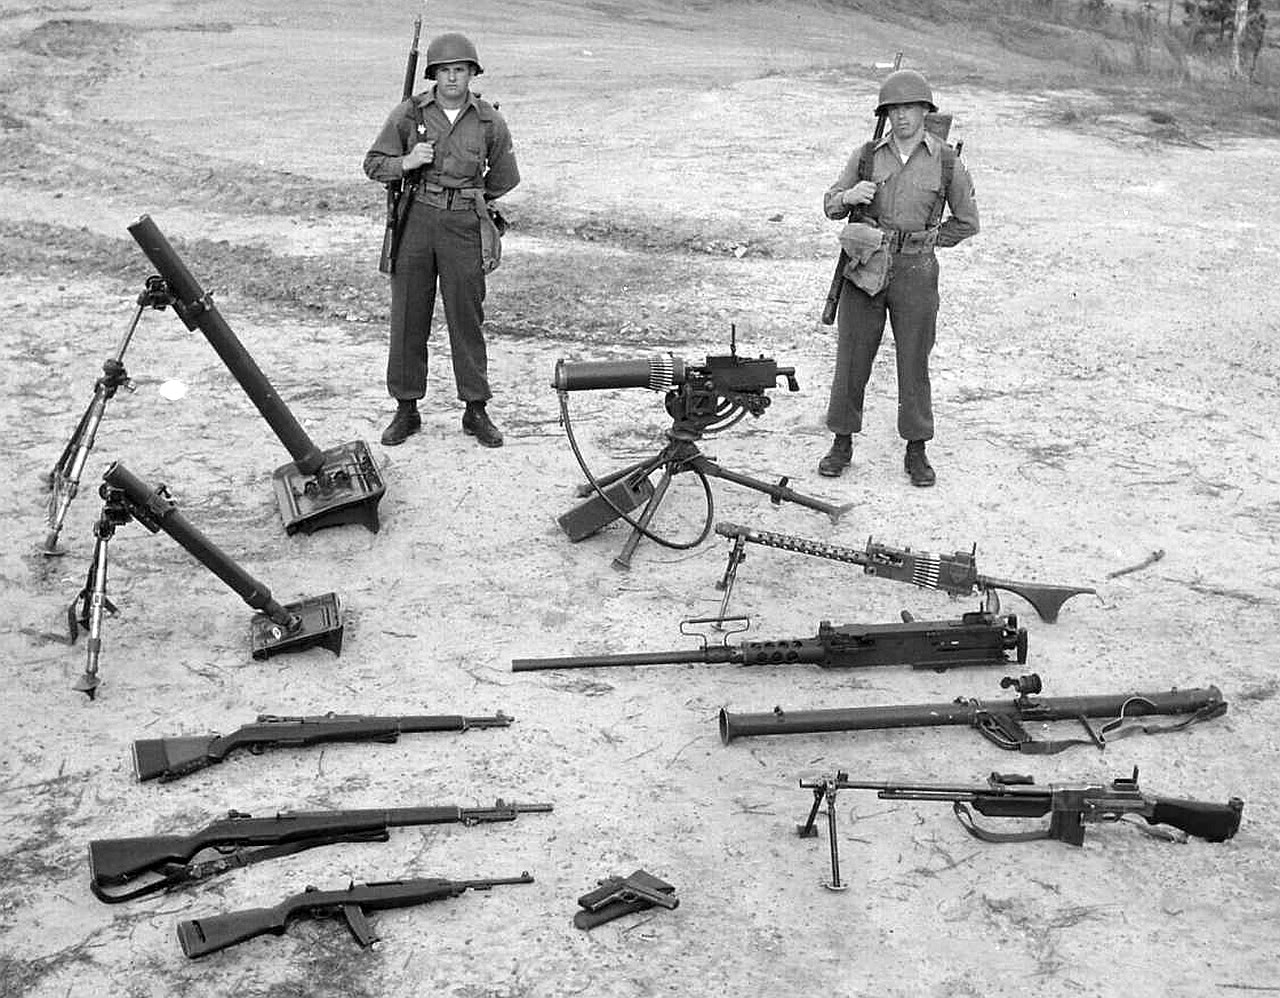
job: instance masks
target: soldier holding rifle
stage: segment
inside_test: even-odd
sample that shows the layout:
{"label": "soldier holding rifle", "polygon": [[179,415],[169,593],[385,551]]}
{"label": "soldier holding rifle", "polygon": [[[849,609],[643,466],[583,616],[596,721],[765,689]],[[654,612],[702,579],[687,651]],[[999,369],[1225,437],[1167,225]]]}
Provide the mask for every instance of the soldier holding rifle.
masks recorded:
{"label": "soldier holding rifle", "polygon": [[[852,461],[852,435],[861,431],[866,387],[887,317],[891,323],[896,349],[898,388],[898,431],[907,442],[904,466],[914,486],[933,486],[936,476],[925,454],[925,444],[934,434],[928,358],[934,344],[938,301],[938,265],[934,249],[953,246],[979,231],[979,219],[973,184],[964,166],[945,142],[925,129],[925,113],[938,111],[928,81],[914,70],[898,70],[887,77],[880,90],[877,115],[887,117],[891,133],[854,152],[824,199],[825,214],[832,219],[851,218],[840,240],[850,258],[839,293],[837,355],[826,422],[835,439],[818,466],[821,475],[838,477]],[[952,213],[944,222],[941,217],[947,205]]]}
{"label": "soldier holding rifle", "polygon": [[401,102],[392,112],[363,162],[366,176],[388,185],[409,177],[391,268],[391,330],[387,377],[388,393],[397,400],[397,412],[380,439],[385,446],[399,445],[422,426],[416,403],[426,394],[427,347],[438,281],[446,316],[458,397],[466,404],[461,427],[488,448],[501,446],[504,440],[485,410],[491,393],[487,375],[487,352],[482,330],[486,277],[497,265],[500,254],[499,235],[488,204],[517,186],[520,178],[507,124],[493,106],[470,93],[470,81],[483,72],[474,44],[460,33],[445,33],[428,45],[425,76],[434,86]]}

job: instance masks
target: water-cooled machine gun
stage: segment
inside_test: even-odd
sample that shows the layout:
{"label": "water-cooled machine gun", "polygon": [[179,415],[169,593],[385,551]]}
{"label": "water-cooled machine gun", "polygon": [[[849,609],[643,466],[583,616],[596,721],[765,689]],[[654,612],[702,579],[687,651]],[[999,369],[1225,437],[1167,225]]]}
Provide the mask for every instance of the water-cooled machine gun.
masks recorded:
{"label": "water-cooled machine gun", "polygon": [[276,601],[269,590],[211,542],[180,513],[164,485],[151,487],[117,461],[108,468],[99,491],[105,503],[94,530],[96,543],[85,586],[67,610],[70,637],[73,642],[82,628],[88,633],[86,671],[72,687],[94,699],[98,685],[104,614],[116,610],[107,596],[108,547],[117,527],[135,521],[154,534],[163,530],[233,590],[256,612],[251,622],[251,648],[253,659],[264,659],[276,654],[318,646],[340,654],[344,629],[335,592],[284,605]]}
{"label": "water-cooled machine gun", "polygon": [[726,613],[740,564],[745,558],[745,544],[752,543],[863,566],[864,574],[909,583],[922,588],[938,589],[952,596],[983,594],[988,612],[999,613],[1000,605],[997,589],[1012,592],[1029,602],[1043,621],[1056,623],[1062,604],[1073,596],[1097,593],[1092,587],[1049,585],[1003,579],[977,573],[976,546],[969,552],[959,551],[952,555],[938,555],[885,545],[869,539],[865,550],[722,522],[714,527],[717,533],[733,540],[724,575],[716,586],[724,592],[720,616]]}
{"label": "water-cooled machine gun", "polygon": [[[619,570],[627,570],[641,537],[673,550],[693,549],[710,534],[714,521],[714,500],[709,479],[718,478],[767,494],[776,505],[786,500],[827,514],[834,523],[852,504],[836,505],[790,490],[786,476],[774,484],[727,469],[702,453],[696,444],[704,435],[726,431],[746,416],[760,417],[772,402],[767,394],[784,378],[790,391],[800,390],[793,367],[780,367],[772,357],[744,358],[736,353],[736,330],[732,328],[728,355],[707,356],[704,365],[691,364],[669,355],[636,360],[583,362],[556,361],[552,384],[559,394],[561,420],[575,457],[588,481],[577,488],[577,495],[591,498],[559,517],[558,522],[571,541],[580,541],[620,518],[633,530],[613,564]],[[664,394],[664,407],[672,419],[666,444],[653,455],[598,478],[589,469],[578,445],[569,414],[568,395],[573,391],[644,387]],[[674,475],[686,472],[694,474],[705,492],[706,516],[701,532],[691,541],[674,541],[653,531],[649,525],[663,500]],[[650,474],[661,471],[656,487],[649,480]],[[638,519],[629,514],[644,505]]]}
{"label": "water-cooled machine gun", "polygon": [[168,285],[174,310],[189,330],[200,329],[295,460],[275,470],[272,483],[287,534],[310,533],[325,527],[359,522],[375,533],[379,527],[377,508],[386,488],[365,442],[355,441],[322,450],[311,440],[206,293],[152,219],[145,214],[127,229]]}

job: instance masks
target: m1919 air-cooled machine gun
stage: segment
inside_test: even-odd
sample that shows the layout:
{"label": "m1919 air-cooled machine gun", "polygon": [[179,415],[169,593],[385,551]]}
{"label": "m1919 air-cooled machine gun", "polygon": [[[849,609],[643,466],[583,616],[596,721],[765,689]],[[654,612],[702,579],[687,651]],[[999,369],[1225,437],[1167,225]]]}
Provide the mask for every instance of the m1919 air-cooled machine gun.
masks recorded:
{"label": "m1919 air-cooled machine gun", "polygon": [[264,659],[279,653],[320,646],[340,654],[343,632],[337,595],[330,593],[283,606],[275,600],[269,589],[242,569],[179,513],[165,486],[150,487],[117,461],[106,471],[100,492],[105,504],[94,531],[96,544],[85,587],[68,609],[68,625],[73,643],[81,627],[89,633],[85,672],[73,687],[94,699],[99,682],[98,671],[103,615],[115,609],[107,597],[108,543],[117,527],[134,520],[153,533],[163,530],[232,589],[257,613],[251,623],[251,646],[254,659]]}
{"label": "m1919 air-cooled machine gun", "polygon": [[127,229],[169,286],[173,308],[188,329],[200,329],[295,460],[273,472],[273,485],[287,534],[310,533],[320,528],[350,523],[363,523],[371,532],[379,529],[377,506],[386,489],[366,444],[358,440],[322,451],[312,442],[205,292],[151,218],[145,214]]}
{"label": "m1919 air-cooled machine gun", "polygon": [[[669,355],[637,360],[589,362],[557,361],[552,384],[559,394],[561,417],[571,448],[588,481],[577,489],[578,495],[592,497],[560,517],[558,523],[573,542],[584,539],[619,518],[631,526],[633,531],[612,565],[625,571],[642,536],[668,548],[682,550],[696,547],[710,534],[714,521],[714,503],[709,477],[720,478],[769,495],[776,505],[786,500],[827,514],[834,523],[852,504],[837,506],[789,489],[786,476],[773,484],[724,468],[701,452],[696,443],[705,435],[724,431],[749,414],[759,418],[772,402],[766,392],[776,387],[779,378],[784,378],[790,391],[799,391],[794,368],[780,367],[772,357],[742,358],[736,353],[736,330],[731,327],[730,354],[707,357],[704,365],[689,364]],[[665,393],[664,405],[672,420],[665,445],[656,454],[598,478],[589,470],[574,436],[568,408],[568,395],[571,391],[641,387]],[[675,542],[650,530],[650,524],[675,474],[692,471],[703,487],[707,513],[702,530],[693,541]],[[649,480],[650,474],[662,470],[656,487]],[[628,514],[644,504],[638,520]]]}

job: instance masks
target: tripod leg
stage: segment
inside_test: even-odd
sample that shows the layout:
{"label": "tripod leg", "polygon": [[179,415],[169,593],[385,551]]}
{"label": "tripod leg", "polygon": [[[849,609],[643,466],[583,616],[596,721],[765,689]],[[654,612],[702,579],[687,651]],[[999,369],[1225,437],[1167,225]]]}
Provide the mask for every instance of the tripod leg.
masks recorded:
{"label": "tripod leg", "polygon": [[[643,529],[647,529],[671,482],[672,475],[669,469],[664,469],[660,478],[637,523]],[[621,550],[612,563],[614,568],[621,571],[629,570],[632,557],[642,536],[641,531],[634,528]]]}
{"label": "tripod leg", "polygon": [[106,594],[107,585],[108,537],[100,536],[96,543],[91,576],[92,582],[85,596],[89,637],[87,647],[85,672],[74,685],[74,689],[87,694],[90,699],[94,699],[98,683],[98,668],[102,642],[101,638],[103,615],[109,604]]}
{"label": "tripod leg", "polygon": [[[642,471],[645,477],[661,462],[661,457],[642,460],[633,463],[599,478],[595,479],[596,485],[602,488],[628,477],[633,473]],[[596,491],[589,482],[578,485],[575,492],[578,497],[583,497],[595,495]]]}
{"label": "tripod leg", "polygon": [[109,396],[100,380],[95,395],[79,424],[61,459],[49,477],[51,492],[48,505],[48,529],[41,553],[47,556],[56,556],[66,553],[57,547],[59,536],[71,504],[77,494],[82,474],[103,418]]}
{"label": "tripod leg", "polygon": [[706,475],[719,478],[769,495],[775,504],[787,501],[828,514],[833,523],[838,522],[840,516],[854,505],[850,503],[838,506],[797,492],[787,487],[785,478],[778,483],[774,484],[723,468],[710,459],[700,455],[691,461],[690,465],[698,468]]}

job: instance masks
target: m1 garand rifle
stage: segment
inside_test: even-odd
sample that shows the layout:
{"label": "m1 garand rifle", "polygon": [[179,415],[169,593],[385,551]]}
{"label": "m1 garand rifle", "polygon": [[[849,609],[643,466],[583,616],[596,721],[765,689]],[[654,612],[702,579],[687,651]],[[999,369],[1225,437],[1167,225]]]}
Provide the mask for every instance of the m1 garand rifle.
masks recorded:
{"label": "m1 garand rifle", "polygon": [[459,896],[469,890],[484,891],[499,885],[533,883],[533,877],[523,871],[518,877],[454,881],[440,878],[424,878],[350,885],[344,890],[322,891],[310,887],[270,908],[259,908],[183,921],[177,927],[178,939],[185,956],[195,959],[263,935],[283,935],[291,921],[304,917],[342,918],[355,941],[362,947],[370,947],[377,939],[367,919],[367,912],[413,906]]}
{"label": "m1 garand rifle", "polygon": [[124,364],[124,356],[145,309],[163,310],[173,299],[163,278],[157,275],[147,278],[136,300],[136,309],[114,352],[102,365],[103,375],[95,381],[93,397],[55,465],[46,478],[50,493],[47,512],[47,531],[41,554],[58,557],[66,552],[58,546],[58,539],[71,504],[77,495],[83,471],[95,442],[97,432],[105,415],[107,403],[123,388],[131,392],[135,389]]}
{"label": "m1 garand rifle", "polygon": [[732,523],[719,522],[715,528],[717,533],[733,540],[724,575],[716,586],[724,592],[721,609],[722,617],[727,610],[739,566],[745,558],[745,546],[747,542],[863,566],[864,574],[908,583],[924,588],[940,590],[952,596],[983,594],[988,612],[999,613],[998,589],[1011,592],[1028,601],[1044,622],[1056,622],[1062,605],[1073,596],[1097,593],[1092,587],[1049,585],[1009,580],[981,574],[976,569],[976,544],[970,552],[959,551],[952,555],[939,555],[881,544],[868,539],[865,550],[756,529]]}
{"label": "m1 garand rifle", "polygon": [[[840,891],[847,887],[840,879],[835,799],[838,789],[874,790],[884,800],[952,801],[955,817],[972,836],[988,842],[1010,842],[1052,839],[1076,846],[1083,845],[1086,823],[1119,822],[1129,815],[1140,817],[1149,825],[1167,825],[1210,842],[1223,842],[1237,834],[1244,802],[1235,796],[1225,804],[1153,796],[1139,790],[1137,768],[1130,777],[1116,779],[1109,783],[1052,784],[1039,788],[1030,776],[992,773],[986,786],[941,785],[849,780],[847,772],[839,771],[834,776],[810,781],[800,780],[800,788],[813,790],[814,801],[806,822],[796,827],[800,837],[816,837],[815,819],[825,802],[833,879],[824,886]],[[969,807],[986,816],[1008,818],[1050,817],[1049,826],[1029,831],[997,832],[978,825],[970,813]],[[1166,837],[1150,828],[1151,834]]]}
{"label": "m1 garand rifle", "polygon": [[[378,267],[381,273],[389,275],[393,273],[398,248],[412,199],[412,180],[402,177],[398,182],[386,185],[386,220]],[[422,23],[422,15],[415,17],[412,41],[407,57],[401,100],[407,102],[413,95],[419,57],[419,42]]]}
{"label": "m1 garand rifle", "polygon": [[[680,664],[731,664],[747,666],[809,664],[830,668],[899,665],[943,671],[952,667],[1007,664],[1011,651],[1019,664],[1027,658],[1027,634],[1014,616],[998,617],[982,611],[964,614],[959,620],[915,621],[907,613],[899,624],[833,626],[829,621],[821,621],[816,637],[728,644],[728,636],[746,630],[747,617],[694,618],[680,622],[680,633],[701,638],[703,647],[695,649],[552,658],[514,659],[512,672],[604,667]],[[722,625],[741,621],[745,626],[726,631],[720,644],[712,644],[705,633],[688,629],[696,625]]]}
{"label": "m1 garand rifle", "polygon": [[[844,281],[844,271],[851,259],[843,247],[840,251],[821,315],[821,324],[830,326],[835,322]],[[877,114],[872,138],[872,142],[878,142],[883,136],[887,122],[887,111],[882,111]],[[866,206],[852,206],[849,215],[851,221],[859,221]],[[898,51],[893,62],[891,72],[900,69],[903,54]]]}
{"label": "m1 garand rifle", "polygon": [[[162,891],[167,892],[257,862],[339,842],[388,841],[390,828],[455,823],[470,827],[476,824],[513,821],[522,813],[543,813],[553,811],[549,803],[519,804],[498,800],[492,808],[445,806],[282,813],[260,818],[235,811],[191,834],[92,840],[89,844],[90,889],[104,903],[120,903]],[[192,860],[204,850],[216,850],[218,858],[197,862]],[[128,886],[150,877],[138,886]]]}
{"label": "m1 garand rifle", "polygon": [[244,725],[227,734],[136,740],[132,750],[135,772],[139,781],[158,779],[164,782],[175,780],[201,769],[220,763],[233,751],[244,748],[256,755],[271,747],[297,747],[336,742],[396,742],[402,733],[440,732],[463,732],[476,728],[508,727],[514,719],[500,712],[493,716],[430,715],[386,716],[328,714],[298,717],[259,715],[255,723]]}
{"label": "m1 garand rifle", "polygon": [[[959,725],[971,726],[1000,749],[1038,755],[1055,754],[1074,745],[1092,745],[1102,750],[1110,742],[1134,733],[1155,734],[1180,730],[1225,714],[1227,706],[1218,687],[1052,698],[1034,696],[1043,690],[1039,675],[1031,674],[1018,677],[1005,676],[999,685],[1018,694],[1013,700],[999,703],[960,697],[949,703],[874,706],[792,711],[777,707],[766,713],[733,713],[723,708],[718,715],[721,740],[726,744],[738,738],[749,737]],[[1034,738],[1025,725],[1072,719],[1083,725],[1088,738],[1045,740]],[[1187,715],[1179,722],[1159,726],[1139,723],[1135,719],[1152,715]],[[1108,722],[1096,728],[1087,720],[1106,718]]]}

